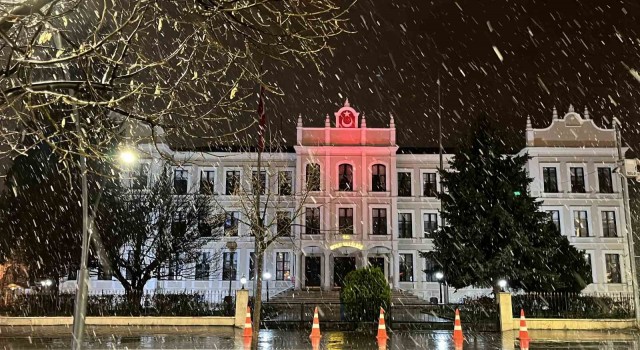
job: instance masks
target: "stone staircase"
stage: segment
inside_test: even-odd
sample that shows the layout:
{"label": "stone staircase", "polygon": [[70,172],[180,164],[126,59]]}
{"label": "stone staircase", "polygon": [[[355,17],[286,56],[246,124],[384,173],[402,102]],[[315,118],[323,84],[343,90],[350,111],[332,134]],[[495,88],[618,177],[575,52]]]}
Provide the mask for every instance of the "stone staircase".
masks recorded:
{"label": "stone staircase", "polygon": [[[275,303],[302,304],[300,303],[311,304],[340,304],[340,291],[338,290],[325,291],[316,289],[303,290],[297,291],[290,289],[270,298],[270,302]],[[392,305],[426,305],[430,303],[406,291],[400,290],[392,290]]]}

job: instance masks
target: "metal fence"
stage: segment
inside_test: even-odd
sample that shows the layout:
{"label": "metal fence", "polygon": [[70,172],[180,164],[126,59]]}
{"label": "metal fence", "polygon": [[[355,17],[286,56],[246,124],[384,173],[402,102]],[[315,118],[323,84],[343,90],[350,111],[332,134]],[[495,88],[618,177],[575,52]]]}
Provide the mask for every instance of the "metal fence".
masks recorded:
{"label": "metal fence", "polygon": [[[470,302],[466,304],[397,304],[386,310],[385,318],[390,327],[397,329],[452,329],[455,316],[455,310],[459,309],[464,326],[480,331],[497,331],[499,327],[498,320],[498,308],[495,302],[489,303]],[[324,328],[337,329],[350,329],[369,325],[374,326],[379,322],[377,318],[365,321],[357,319],[350,319],[344,304],[338,303],[288,303],[270,302],[263,304],[262,315],[262,323],[266,328],[295,327],[308,327],[313,319],[314,308],[318,306],[319,317]]]}
{"label": "metal fence", "polygon": [[[87,303],[87,316],[127,316],[131,315],[152,316],[216,316],[233,315],[235,311],[235,298],[218,291],[148,291],[138,295],[128,294],[121,290],[111,291],[90,292]],[[0,315],[9,316],[69,316],[73,315],[76,294],[64,293],[36,292],[20,292],[14,291],[5,294],[0,301]]]}
{"label": "metal fence", "polygon": [[580,319],[625,319],[634,317],[634,306],[633,295],[628,293],[599,293],[589,294],[567,293],[526,293],[528,294],[513,295],[512,299],[513,313],[514,317],[519,317],[521,309],[525,311],[526,317],[535,318],[557,318]]}
{"label": "metal fence", "polygon": [[498,321],[499,314],[498,307],[494,302],[485,303],[476,301],[472,301],[464,304],[410,304],[394,305],[389,312],[389,319],[395,328],[445,329],[451,329],[455,318],[455,309],[459,310],[462,323],[467,327],[479,331],[497,331],[499,326]]}

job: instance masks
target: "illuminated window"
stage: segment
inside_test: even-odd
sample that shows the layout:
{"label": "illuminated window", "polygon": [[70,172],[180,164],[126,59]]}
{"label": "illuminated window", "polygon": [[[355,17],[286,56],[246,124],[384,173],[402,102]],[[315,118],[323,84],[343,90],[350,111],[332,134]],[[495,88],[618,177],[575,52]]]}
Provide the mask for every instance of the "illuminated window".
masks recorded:
{"label": "illuminated window", "polygon": [[399,254],[399,278],[400,282],[413,282],[413,254],[407,253],[409,254]]}
{"label": "illuminated window", "polygon": [[386,192],[386,167],[381,164],[376,164],[372,166],[372,191],[377,192]]}
{"label": "illuminated window", "polygon": [[574,222],[575,236],[580,237],[589,237],[589,233],[588,218],[587,211],[580,210],[576,210],[574,213]]}
{"label": "illuminated window", "polygon": [[621,270],[620,263],[619,254],[605,254],[605,263],[607,279],[607,283],[622,283],[621,278]]}
{"label": "illuminated window", "polygon": [[349,164],[339,164],[339,191],[353,191],[353,167]]}
{"label": "illuminated window", "polygon": [[307,191],[320,191],[320,175],[321,177],[320,169],[320,165],[316,163],[311,163],[306,165],[306,175]]}
{"label": "illuminated window", "polygon": [[276,280],[290,280],[290,256],[288,252],[280,252],[276,254]]}

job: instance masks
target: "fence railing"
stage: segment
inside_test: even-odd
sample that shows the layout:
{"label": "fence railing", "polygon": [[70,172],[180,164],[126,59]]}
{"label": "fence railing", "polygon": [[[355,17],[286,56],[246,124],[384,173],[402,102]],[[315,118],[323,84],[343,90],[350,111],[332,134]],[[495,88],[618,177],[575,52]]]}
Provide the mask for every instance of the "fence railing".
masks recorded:
{"label": "fence railing", "polygon": [[[234,296],[229,297],[224,293],[217,291],[148,291],[138,295],[120,290],[110,291],[90,292],[87,301],[87,316],[226,316],[233,315],[235,311],[235,305]],[[3,295],[0,301],[0,315],[7,316],[73,316],[75,301],[75,294],[67,293],[33,292],[21,292],[13,291]]]}
{"label": "fence railing", "polygon": [[514,317],[519,317],[521,309],[525,310],[527,318],[557,318],[580,319],[622,319],[634,317],[634,306],[633,295],[628,293],[599,293],[589,294],[567,293],[526,293],[528,294],[513,295],[512,299],[513,313]]}

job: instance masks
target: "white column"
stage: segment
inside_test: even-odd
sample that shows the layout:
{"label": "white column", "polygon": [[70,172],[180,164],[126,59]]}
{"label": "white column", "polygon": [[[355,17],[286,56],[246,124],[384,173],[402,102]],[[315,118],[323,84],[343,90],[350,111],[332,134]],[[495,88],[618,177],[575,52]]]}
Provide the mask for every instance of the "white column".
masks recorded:
{"label": "white column", "polygon": [[296,290],[300,290],[301,288],[301,281],[304,276],[303,275],[303,267],[302,261],[304,258],[303,253],[299,251],[297,252],[296,253],[296,259],[294,275],[294,289]]}
{"label": "white column", "polygon": [[362,250],[361,253],[361,267],[363,268],[367,266],[367,264],[368,252],[366,250]]}
{"label": "white column", "polygon": [[393,288],[395,289],[399,289],[399,262],[400,262],[399,258],[399,254],[397,250],[392,251],[392,260],[391,258],[392,266],[391,266],[393,273],[393,278],[392,276],[393,284]]}
{"label": "white column", "polygon": [[327,290],[331,290],[331,281],[330,277],[332,272],[330,267],[331,263],[331,259],[330,254],[331,256],[331,251],[326,250],[323,257],[324,261],[324,268],[322,272],[323,274],[323,282],[322,289]]}

